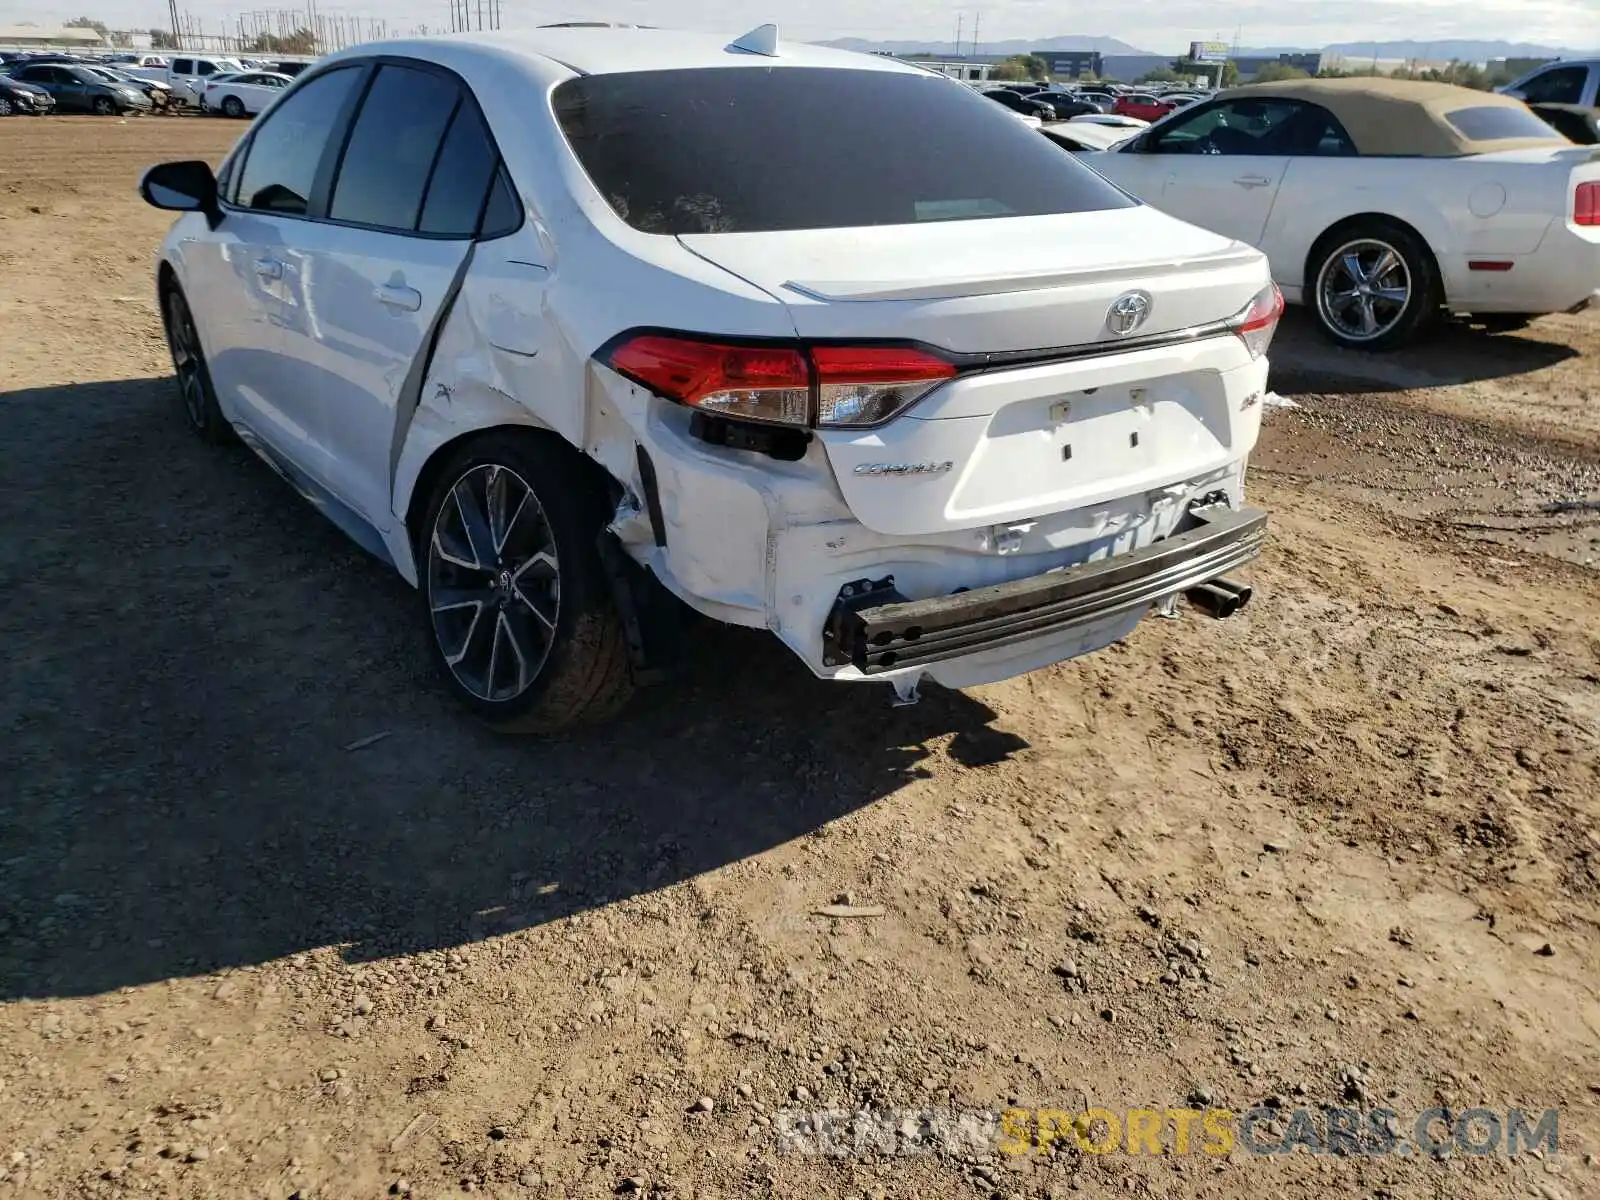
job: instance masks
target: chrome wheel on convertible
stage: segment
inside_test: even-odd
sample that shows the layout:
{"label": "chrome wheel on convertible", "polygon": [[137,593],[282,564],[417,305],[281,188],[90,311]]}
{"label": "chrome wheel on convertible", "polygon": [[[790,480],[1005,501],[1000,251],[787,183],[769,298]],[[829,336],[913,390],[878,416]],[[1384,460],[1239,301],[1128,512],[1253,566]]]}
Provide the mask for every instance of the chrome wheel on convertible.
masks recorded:
{"label": "chrome wheel on convertible", "polygon": [[1403,317],[1412,295],[1411,275],[1399,251],[1382,241],[1365,239],[1345,244],[1326,260],[1318,284],[1317,298],[1321,319],[1350,341],[1373,341],[1390,332]]}
{"label": "chrome wheel on convertible", "polygon": [[439,650],[457,683],[474,697],[494,704],[512,700],[525,693],[545,664],[555,637],[561,602],[561,574],[555,543],[543,507],[526,480],[506,466],[491,464],[474,466],[455,481],[435,517],[428,552],[428,600]]}
{"label": "chrome wheel on convertible", "polygon": [[1352,221],[1325,234],[1311,254],[1307,272],[1306,296],[1325,335],[1345,347],[1373,350],[1390,350],[1412,340],[1440,315],[1442,300],[1437,267],[1424,242],[1411,230],[1395,221],[1374,217]]}

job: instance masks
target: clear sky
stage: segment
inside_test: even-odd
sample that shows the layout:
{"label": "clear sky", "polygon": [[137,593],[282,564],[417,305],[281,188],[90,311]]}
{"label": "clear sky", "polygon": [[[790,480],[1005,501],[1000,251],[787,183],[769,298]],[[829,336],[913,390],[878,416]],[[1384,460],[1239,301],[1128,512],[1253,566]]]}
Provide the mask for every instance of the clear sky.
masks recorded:
{"label": "clear sky", "polygon": [[[953,39],[958,12],[964,13],[966,34],[970,37],[974,15],[981,12],[982,39],[1039,38],[1063,34],[1108,35],[1156,52],[1175,52],[1192,39],[1232,38],[1239,25],[1242,45],[1304,45],[1381,40],[1499,39],[1586,48],[1600,47],[1600,0],[1278,0],[1268,3],[1201,0],[901,0],[551,0],[550,4],[501,0],[505,27],[573,19],[604,19],[722,31],[776,21],[789,35],[810,40],[849,36],[876,39]],[[165,0],[0,0],[0,22],[55,23],[84,14],[116,27],[145,28],[168,24]],[[387,19],[392,32],[425,23],[435,30],[448,26],[448,0],[347,0],[317,8]],[[179,8],[215,29],[247,10],[305,7],[279,0],[179,0]]]}

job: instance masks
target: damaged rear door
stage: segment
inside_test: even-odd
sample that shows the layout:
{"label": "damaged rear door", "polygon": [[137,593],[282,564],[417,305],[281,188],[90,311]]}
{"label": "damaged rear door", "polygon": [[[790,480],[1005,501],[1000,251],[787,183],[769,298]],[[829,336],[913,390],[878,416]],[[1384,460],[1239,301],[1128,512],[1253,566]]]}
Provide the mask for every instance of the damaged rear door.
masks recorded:
{"label": "damaged rear door", "polygon": [[[394,458],[412,413],[428,353],[466,273],[487,209],[503,225],[516,205],[496,184],[500,173],[498,153],[474,101],[455,76],[427,64],[384,60],[375,70],[329,190],[326,221],[306,224],[285,254],[286,284],[296,306],[287,337],[285,368],[317,402],[322,483],[378,530],[392,526],[391,491]],[[499,204],[490,207],[490,190],[501,191]]]}

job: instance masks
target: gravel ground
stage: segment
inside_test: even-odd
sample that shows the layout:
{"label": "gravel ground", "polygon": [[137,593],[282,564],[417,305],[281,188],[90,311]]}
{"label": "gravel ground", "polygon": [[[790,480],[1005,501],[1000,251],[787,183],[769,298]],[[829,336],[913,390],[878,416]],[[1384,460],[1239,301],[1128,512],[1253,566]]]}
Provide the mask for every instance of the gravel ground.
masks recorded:
{"label": "gravel ground", "polygon": [[[822,686],[765,637],[702,629],[687,677],[650,693],[616,726],[555,741],[498,740],[464,720],[428,674],[413,598],[241,450],[209,451],[183,430],[151,296],[151,255],[166,221],[132,195],[138,169],[161,158],[218,157],[242,127],[221,121],[5,121],[0,189],[0,661],[0,1197],[694,1196],[952,1197],[1595,1197],[1600,1181],[1600,592],[1594,567],[1600,480],[1600,319],[1560,316],[1512,337],[1452,328],[1430,347],[1381,360],[1329,350],[1292,318],[1275,348],[1276,386],[1302,407],[1271,412],[1251,481],[1275,523],[1252,606],[1232,622],[1152,621],[1103,655],[896,711],[877,690]],[[979,1143],[919,1156],[785,1154],[776,1133],[792,1108],[1252,1108],[1394,1108],[1561,1108],[1559,1153],[1521,1156],[1094,1155],[1061,1140],[1050,1153],[1011,1156]]]}

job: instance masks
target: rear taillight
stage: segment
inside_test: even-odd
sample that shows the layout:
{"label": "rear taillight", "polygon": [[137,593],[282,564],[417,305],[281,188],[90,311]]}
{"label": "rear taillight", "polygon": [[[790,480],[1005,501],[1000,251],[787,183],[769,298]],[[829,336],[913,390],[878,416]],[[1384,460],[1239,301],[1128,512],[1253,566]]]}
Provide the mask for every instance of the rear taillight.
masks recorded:
{"label": "rear taillight", "polygon": [[673,334],[640,334],[624,338],[600,356],[610,367],[667,399],[709,414],[792,426],[834,428],[876,425],[891,418],[958,371],[952,363],[930,352],[914,347],[851,345],[737,344]]}
{"label": "rear taillight", "polygon": [[1600,182],[1585,182],[1577,186],[1574,199],[1574,221],[1577,225],[1591,227],[1600,226]]}
{"label": "rear taillight", "polygon": [[953,364],[928,352],[914,348],[859,346],[817,346],[810,350],[819,384],[818,427],[873,425],[885,421],[912,404],[958,371]]}
{"label": "rear taillight", "polygon": [[1270,282],[1267,287],[1258,292],[1249,305],[1228,322],[1230,328],[1243,342],[1254,360],[1260,358],[1269,348],[1284,308],[1284,300],[1276,284]]}

